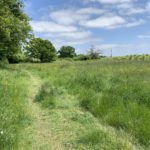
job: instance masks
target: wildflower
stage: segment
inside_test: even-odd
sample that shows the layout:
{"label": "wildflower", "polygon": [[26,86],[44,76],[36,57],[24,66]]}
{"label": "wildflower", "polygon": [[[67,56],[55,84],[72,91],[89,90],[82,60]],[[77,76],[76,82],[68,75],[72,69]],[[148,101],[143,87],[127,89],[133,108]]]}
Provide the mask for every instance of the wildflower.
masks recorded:
{"label": "wildflower", "polygon": [[3,135],[5,133],[2,131],[0,131],[0,134]]}

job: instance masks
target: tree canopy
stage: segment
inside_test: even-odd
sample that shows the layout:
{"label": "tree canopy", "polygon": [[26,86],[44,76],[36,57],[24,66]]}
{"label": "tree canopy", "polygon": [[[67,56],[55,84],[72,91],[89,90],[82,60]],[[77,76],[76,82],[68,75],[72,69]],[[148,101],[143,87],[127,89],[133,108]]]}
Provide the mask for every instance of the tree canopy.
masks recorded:
{"label": "tree canopy", "polygon": [[56,50],[52,43],[50,41],[39,38],[33,38],[29,43],[29,44],[26,49],[28,51],[26,52],[29,58],[39,59],[42,62],[49,62],[53,61],[56,55]]}
{"label": "tree canopy", "polygon": [[58,52],[60,57],[64,58],[67,57],[71,57],[71,58],[75,56],[76,55],[75,50],[76,49],[70,46],[62,46]]}
{"label": "tree canopy", "polygon": [[19,53],[20,53],[23,46],[27,39],[28,38],[31,36],[30,31],[31,31],[31,27],[29,23],[30,19],[29,18],[23,11],[23,4],[21,0],[0,0],[0,59],[6,58],[11,60],[13,56]]}
{"label": "tree canopy", "polygon": [[102,51],[100,50],[96,50],[93,45],[89,51],[88,50],[88,54],[91,60],[92,59],[99,59],[100,57],[101,54],[102,56]]}

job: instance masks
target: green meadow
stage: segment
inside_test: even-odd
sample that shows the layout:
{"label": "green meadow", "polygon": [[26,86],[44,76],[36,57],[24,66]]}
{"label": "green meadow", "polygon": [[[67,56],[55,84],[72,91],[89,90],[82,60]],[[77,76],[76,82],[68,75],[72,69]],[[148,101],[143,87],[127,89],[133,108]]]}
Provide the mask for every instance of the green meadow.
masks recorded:
{"label": "green meadow", "polygon": [[150,76],[150,66],[149,62],[143,61],[135,61],[103,59],[104,60],[90,61],[57,61],[53,63],[41,64],[24,64],[10,65],[0,68],[0,105],[0,149],[4,150],[37,149],[48,150],[61,149],[102,150],[134,150],[142,149],[146,150],[150,149]]}

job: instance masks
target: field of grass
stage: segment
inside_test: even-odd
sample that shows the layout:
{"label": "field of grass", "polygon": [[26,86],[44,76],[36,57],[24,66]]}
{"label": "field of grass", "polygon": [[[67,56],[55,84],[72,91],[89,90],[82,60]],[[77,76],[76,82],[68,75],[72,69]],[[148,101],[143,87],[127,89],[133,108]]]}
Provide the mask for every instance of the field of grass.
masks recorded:
{"label": "field of grass", "polygon": [[122,60],[135,61],[150,61],[150,55],[148,54],[145,54],[141,55],[130,55],[117,57],[113,57],[114,60]]}
{"label": "field of grass", "polygon": [[28,81],[28,77],[23,71],[19,70],[18,71],[15,67],[12,67],[8,68],[1,68],[0,71],[0,149],[3,150],[17,149],[17,144],[20,131],[29,123],[30,119],[29,115],[28,115],[26,98],[28,95],[28,87],[30,86]]}
{"label": "field of grass", "polygon": [[124,61],[108,60],[104,60],[79,62],[69,61],[59,61],[49,64],[23,64],[10,66],[11,69],[0,69],[0,97],[1,95],[0,119],[3,123],[0,127],[1,132],[0,137],[0,149],[10,149],[10,146],[15,146],[19,137],[17,133],[28,125],[29,120],[27,116],[31,115],[28,111],[27,95],[33,80],[30,80],[29,73],[34,77],[40,78],[41,82],[41,86],[34,100],[34,103],[41,105],[41,109],[49,111],[45,118],[49,120],[42,124],[43,126],[51,131],[51,147],[46,149],[84,149],[97,150],[101,149],[110,150],[144,149],[146,150],[150,149],[150,69],[150,63],[145,61]]}

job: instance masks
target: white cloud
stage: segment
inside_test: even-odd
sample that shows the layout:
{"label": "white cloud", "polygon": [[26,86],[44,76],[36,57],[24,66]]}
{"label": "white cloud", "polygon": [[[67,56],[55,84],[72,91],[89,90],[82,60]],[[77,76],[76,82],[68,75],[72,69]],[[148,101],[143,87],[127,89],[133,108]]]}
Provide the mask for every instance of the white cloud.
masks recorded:
{"label": "white cloud", "polygon": [[103,16],[95,19],[84,21],[86,22],[82,21],[81,24],[83,26],[93,28],[109,28],[113,27],[126,23],[126,20],[123,18],[119,16]]}
{"label": "white cloud", "polygon": [[[129,44],[109,43],[104,44],[101,38],[96,36],[100,36],[102,29],[115,29],[117,34],[117,28],[126,28],[138,26],[145,23],[147,18],[143,16],[150,11],[150,1],[141,5],[140,3],[136,3],[137,0],[81,0],[88,2],[98,2],[99,4],[94,4],[81,5],[85,7],[75,6],[70,6],[66,5],[67,9],[62,8],[58,9],[58,7],[50,8],[45,9],[47,10],[39,11],[41,14],[39,20],[32,21],[31,24],[35,33],[40,33],[39,35],[44,38],[52,40],[57,47],[64,45],[69,45],[77,47],[84,45],[83,47],[87,47],[87,45],[95,44],[94,45],[101,43],[102,44],[98,45],[100,49],[107,50],[110,52],[111,48],[116,50],[116,52],[121,53],[119,50],[124,50],[128,49],[132,50],[136,48],[136,49],[140,48],[136,45]],[[150,38],[150,35],[139,35],[138,38],[143,39]],[[98,29],[101,29],[99,32]],[[107,40],[107,35],[106,38]]]}
{"label": "white cloud", "polygon": [[77,31],[77,27],[73,26],[66,26],[54,23],[55,22],[41,21],[33,21],[32,20],[31,25],[34,31],[40,33],[44,32],[48,33],[48,32],[52,33],[65,32],[73,32]]}
{"label": "white cloud", "polygon": [[73,24],[75,24],[82,20],[85,20],[89,19],[92,15],[98,14],[99,15],[104,13],[106,11],[104,10],[96,8],[88,7],[87,8],[73,9],[61,10],[57,10],[50,13],[50,18],[54,21],[60,24],[68,25]]}
{"label": "white cloud", "polygon": [[84,31],[78,32],[80,31],[76,32],[66,33],[61,33],[60,36],[64,37],[65,39],[65,37],[69,39],[71,38],[72,39],[76,39],[80,40],[81,39],[85,39],[91,37],[92,33],[89,31]]}
{"label": "white cloud", "polygon": [[89,31],[79,31],[75,32],[67,32],[69,33],[63,32],[57,33],[53,34],[55,33],[51,34],[49,33],[44,35],[46,36],[44,37],[53,37],[60,38],[68,40],[80,40],[85,39],[85,40],[91,37],[92,37],[92,33]]}
{"label": "white cloud", "polygon": [[132,16],[130,15],[135,16],[141,14],[143,14],[147,12],[147,10],[146,6],[141,6],[140,8],[140,4],[138,7],[136,4],[130,3],[122,3],[124,4],[119,4],[116,6],[119,14],[126,16]]}
{"label": "white cloud", "polygon": [[137,43],[139,44],[135,43],[131,44],[119,43],[103,43],[95,46],[97,47],[95,48],[101,49],[103,51],[104,55],[106,55],[110,56],[111,54],[111,49],[112,51],[113,56],[131,55],[134,54],[144,54],[148,53],[149,47],[150,49],[150,44],[142,43]]}
{"label": "white cloud", "polygon": [[82,15],[78,14],[71,10],[59,10],[61,11],[56,11],[51,13],[50,15],[51,19],[57,22],[57,23],[67,25],[76,23],[78,20],[84,20],[88,18],[88,16],[86,15]]}
{"label": "white cloud", "polygon": [[149,39],[150,38],[150,34],[145,34],[147,35],[139,35],[138,38],[141,39]]}
{"label": "white cloud", "polygon": [[[83,28],[85,27],[90,28],[100,28],[111,29],[125,27],[132,27],[140,25],[146,22],[142,19],[136,19],[136,15],[141,14],[143,14],[147,12],[146,5],[144,8],[140,7],[136,7],[133,2],[135,2],[138,0],[83,0],[81,1],[92,2],[97,2],[95,1],[102,3],[101,8],[95,7],[97,6],[89,7],[89,6],[81,8],[75,8],[75,7],[64,9],[54,10],[49,13],[50,14],[45,16],[49,16],[51,21],[62,26],[77,26]],[[132,21],[133,19],[134,17],[134,21]],[[108,5],[107,6],[107,7],[104,6]],[[116,5],[111,5],[114,4]]]}
{"label": "white cloud", "polygon": [[[68,45],[77,47],[76,46],[78,47],[86,44],[87,45],[89,46],[94,43],[101,43],[102,41],[102,39],[100,38],[91,37],[83,39],[77,40],[79,39],[72,39],[68,40],[70,39],[67,40],[61,37],[59,37],[52,39],[51,35],[50,37],[46,37],[46,39],[48,39],[52,40],[54,44],[57,48],[58,49],[63,45]],[[81,51],[82,54],[84,50],[85,50],[84,48],[83,51]]]}
{"label": "white cloud", "polygon": [[124,10],[133,8],[133,4],[131,3],[120,3],[122,4],[117,4],[116,7],[118,9]]}
{"label": "white cloud", "polygon": [[98,2],[102,4],[102,7],[104,7],[112,11],[117,11],[117,13],[120,13],[125,16],[128,15],[144,14],[145,13],[149,11],[150,11],[150,0],[146,5],[147,6],[143,6],[146,4],[144,4],[145,2],[143,3],[144,5],[139,4],[138,1],[139,0],[84,0],[82,1],[91,2]]}
{"label": "white cloud", "polygon": [[147,11],[150,11],[150,2],[149,0],[146,7]]}
{"label": "white cloud", "polygon": [[[83,0],[81,1],[92,2],[98,2],[102,3],[101,8],[95,7],[97,6],[89,7],[78,8],[72,7],[74,8],[63,9],[52,11],[49,15],[51,20],[59,24],[64,25],[72,25],[77,26],[83,28],[85,27],[90,28],[99,28],[112,29],[124,27],[133,27],[138,26],[144,23],[145,22],[144,20],[139,18],[138,20],[135,15],[146,13],[147,9],[146,8],[136,7],[135,3],[133,3],[138,1],[136,0]],[[114,4],[116,5],[111,5]]]}
{"label": "white cloud", "polygon": [[103,43],[99,45],[96,45],[97,48],[104,50],[110,50],[108,51],[113,50],[121,50],[119,51],[124,50],[131,49],[129,50],[134,49],[138,49],[138,48],[137,44],[127,44],[113,43]]}
{"label": "white cloud", "polygon": [[141,19],[129,18],[124,17],[115,15],[109,15],[107,16],[102,16],[95,19],[91,19],[90,21],[90,19],[85,21],[81,21],[80,24],[85,27],[94,28],[112,29],[124,27],[133,27],[138,26],[145,23],[145,20]]}
{"label": "white cloud", "polygon": [[136,1],[134,0],[83,0],[86,2],[98,2],[106,4],[112,4],[125,3],[130,3]]}
{"label": "white cloud", "polygon": [[84,7],[86,8],[81,8],[78,10],[77,11],[78,14],[83,15],[81,14],[91,15],[98,14],[98,15],[106,13],[106,10],[105,9],[101,9],[92,7]]}
{"label": "white cloud", "polygon": [[138,26],[145,23],[146,22],[142,19],[138,19],[140,20],[136,20],[132,22],[130,22],[125,25],[127,27],[133,27]]}
{"label": "white cloud", "polygon": [[98,49],[105,50],[110,50],[115,48],[119,46],[119,44],[100,44],[102,45],[98,45],[94,46]]}
{"label": "white cloud", "polygon": [[129,15],[138,14],[142,14],[146,12],[146,9],[144,8],[130,8],[132,9],[128,9],[127,14]]}

